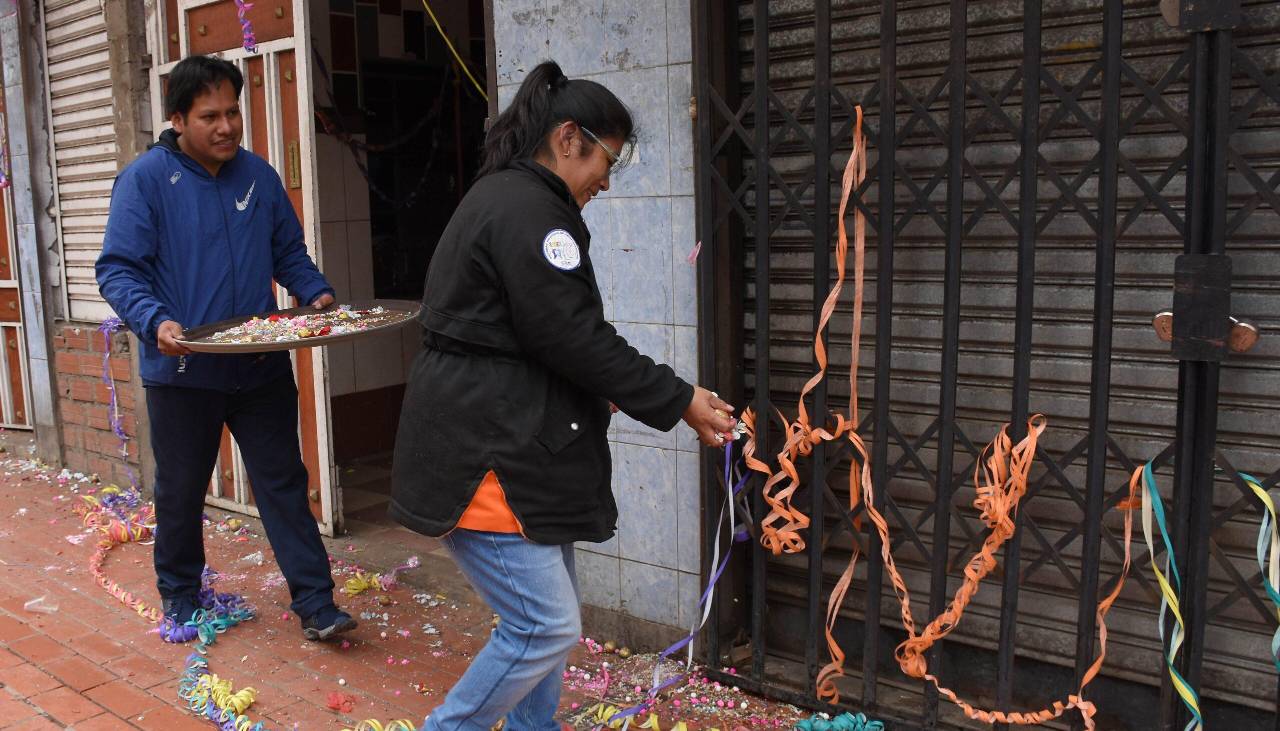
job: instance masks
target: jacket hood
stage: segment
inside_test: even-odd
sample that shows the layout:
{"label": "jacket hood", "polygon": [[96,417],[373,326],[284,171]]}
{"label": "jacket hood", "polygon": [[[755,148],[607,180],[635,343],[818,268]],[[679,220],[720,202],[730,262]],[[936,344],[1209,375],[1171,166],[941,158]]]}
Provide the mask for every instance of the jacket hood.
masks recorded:
{"label": "jacket hood", "polygon": [[[161,132],[156,141],[148,146],[148,150],[159,148],[172,154],[177,155],[182,164],[194,172],[206,177],[213,177],[203,166],[183,151],[179,144],[180,134],[171,128]],[[226,170],[228,166],[236,163],[240,158],[244,150],[238,146],[235,157],[225,163],[219,173],[218,177],[224,177],[222,170]]]}
{"label": "jacket hood", "polygon": [[148,150],[155,147],[160,147],[176,153],[182,153],[181,149],[178,143],[179,134],[171,128],[161,132],[158,138],[155,142],[148,146]]}

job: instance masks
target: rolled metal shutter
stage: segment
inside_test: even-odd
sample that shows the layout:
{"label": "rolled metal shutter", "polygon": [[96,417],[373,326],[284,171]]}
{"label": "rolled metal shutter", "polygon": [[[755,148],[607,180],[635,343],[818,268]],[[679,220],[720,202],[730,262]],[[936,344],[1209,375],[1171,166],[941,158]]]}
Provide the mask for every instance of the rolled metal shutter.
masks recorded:
{"label": "rolled metal shutter", "polygon": [[[1039,535],[1023,534],[1017,652],[1068,669],[1074,665],[1082,508],[1059,478],[1084,491],[1084,450],[1064,458],[1088,433],[1095,234],[1086,219],[1098,211],[1096,171],[1075,194],[1087,214],[1076,210],[1051,177],[1071,182],[1099,148],[1091,129],[1099,112],[1102,1],[1074,0],[1045,4],[1043,23],[1042,127],[1061,114],[1041,141],[1040,185],[1031,406],[1051,424],[1042,445],[1064,461],[1060,477],[1048,476],[1022,510]],[[1121,153],[1132,167],[1121,170],[1112,372],[1108,500],[1127,489],[1129,471],[1172,445],[1177,405],[1177,364],[1151,330],[1152,315],[1171,306],[1174,259],[1182,250],[1185,168],[1165,177],[1184,152],[1187,96],[1186,35],[1167,26],[1155,1],[1125,2]],[[898,4],[898,80],[913,99],[897,94],[898,161],[892,371],[891,417],[906,444],[925,443],[914,456],[891,439],[889,463],[898,465],[889,487],[901,515],[889,514],[896,559],[912,591],[918,621],[927,614],[934,491],[920,470],[936,468],[936,438],[920,438],[938,416],[942,342],[948,95],[940,86],[949,65],[949,3],[925,0]],[[965,211],[957,426],[979,450],[1009,418],[1017,244],[1019,124],[1022,2],[970,3],[967,45],[971,87],[966,94]],[[754,315],[755,242],[745,231],[745,365],[747,397],[754,397],[757,349],[768,346],[771,399],[793,418],[798,391],[812,373],[813,299],[813,147],[795,127],[813,131],[814,19],[812,0],[770,3],[769,58],[771,165],[780,175],[770,188],[770,342],[757,342]],[[1280,329],[1280,281],[1275,275],[1280,212],[1273,208],[1280,167],[1280,101],[1261,91],[1280,72],[1280,5],[1245,1],[1245,22],[1236,30],[1238,57],[1233,66],[1233,109],[1253,108],[1231,139],[1239,158],[1230,168],[1228,253],[1234,258],[1233,314],[1268,333]],[[1253,553],[1259,514],[1225,478],[1215,490],[1215,527],[1202,695],[1269,710],[1275,708],[1275,679],[1268,649],[1276,618],[1266,612]],[[1251,352],[1223,363],[1218,451],[1237,469],[1265,477],[1280,468],[1280,338],[1265,336]],[[1156,632],[1159,595],[1146,565],[1135,570],[1109,620],[1110,652],[1103,673],[1142,683],[1159,683],[1162,669]],[[836,2],[832,9],[832,84],[841,96],[856,103],[876,84],[879,71],[879,2]],[[769,653],[802,661],[808,558],[801,556],[771,558],[767,580]],[[984,530],[972,507],[972,456],[958,445],[949,552],[951,593]],[[947,641],[989,650],[997,645],[1001,595],[998,568]],[[847,404],[851,305],[848,287],[830,329],[829,403],[834,410]],[[875,353],[875,229],[869,226],[860,387],[862,415],[870,414]],[[754,92],[752,2],[738,2],[737,81],[743,100]],[[1120,514],[1107,511],[1100,572],[1103,587],[1120,569]],[[825,549],[823,600],[844,567],[852,541],[847,531]],[[864,619],[865,555],[844,608],[844,621]],[[897,602],[886,580],[880,616],[884,628],[899,629]],[[1076,94],[1092,121],[1060,108],[1058,94]],[[833,168],[844,165],[850,141],[833,138]],[[847,461],[829,480],[847,503]],[[995,675],[992,668],[948,668],[947,677]],[[984,200],[983,185],[998,190],[1009,216]],[[919,685],[888,671],[880,678],[913,693]],[[848,118],[847,108],[833,101],[833,135]],[[750,151],[742,157],[741,181],[756,179]],[[941,126],[940,132],[911,115],[924,107]],[[748,109],[741,122],[750,139],[760,122]],[[758,205],[751,193],[741,200],[753,219]],[[868,124],[877,125],[878,103],[870,102]],[[857,645],[845,668],[857,674]],[[1013,165],[1013,182],[1001,188],[1003,173]],[[1161,472],[1167,501],[1171,464]],[[874,206],[878,195],[873,181],[865,197]],[[1134,555],[1146,553],[1138,530]],[[1014,121],[1011,131],[992,107]],[[876,135],[868,131],[874,165]],[[840,192],[833,187],[831,216]]]}
{"label": "rolled metal shutter", "polygon": [[56,0],[42,5],[48,95],[55,176],[58,232],[62,250],[69,319],[96,322],[113,314],[99,296],[93,266],[101,250],[119,151],[113,122],[114,106],[109,64],[110,50],[104,11],[99,0]]}

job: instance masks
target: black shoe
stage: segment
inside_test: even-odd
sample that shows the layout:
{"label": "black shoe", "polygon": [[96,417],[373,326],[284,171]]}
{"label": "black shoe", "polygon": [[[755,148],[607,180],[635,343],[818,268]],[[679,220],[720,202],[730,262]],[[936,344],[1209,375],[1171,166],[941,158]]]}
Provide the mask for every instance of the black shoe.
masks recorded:
{"label": "black shoe", "polygon": [[333,604],[321,609],[301,623],[305,638],[312,641],[322,641],[357,628],[357,621],[350,615],[338,609]]}
{"label": "black shoe", "polygon": [[183,626],[193,619],[194,614],[201,608],[195,596],[178,596],[174,597],[164,598],[163,605],[164,617],[169,620],[176,626]]}

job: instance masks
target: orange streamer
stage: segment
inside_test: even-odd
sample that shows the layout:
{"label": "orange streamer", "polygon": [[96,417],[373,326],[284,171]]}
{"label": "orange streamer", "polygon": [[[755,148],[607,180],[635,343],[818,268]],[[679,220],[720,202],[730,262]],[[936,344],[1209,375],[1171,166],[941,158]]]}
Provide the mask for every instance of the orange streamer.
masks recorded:
{"label": "orange streamer", "polygon": [[145,541],[153,538],[154,508],[151,504],[144,505],[125,520],[106,512],[94,496],[84,496],[84,502],[76,506],[75,510],[82,515],[82,521],[85,526],[97,529],[103,535],[89,561],[90,574],[99,586],[148,621],[158,623],[162,617],[161,611],[107,576],[103,568],[108,553],[115,547],[124,543]]}
{"label": "orange streamer", "polygon": [[[1041,414],[1028,419],[1026,438],[1013,446],[1006,424],[981,455],[974,470],[975,498],[973,504],[989,531],[979,551],[965,564],[964,580],[946,610],[918,632],[907,586],[893,559],[887,521],[875,507],[869,450],[855,429],[858,422],[857,380],[865,270],[865,220],[860,209],[854,211],[854,305],[851,346],[849,415],[835,414],[834,430],[812,426],[804,398],[826,375],[827,355],[823,337],[845,281],[848,244],[845,222],[850,192],[866,178],[866,155],[861,108],[856,108],[854,147],[843,175],[836,248],[837,278],[821,310],[813,348],[818,369],[801,390],[794,423],[782,416],[786,437],[777,457],[779,469],[776,473],[756,457],[756,415],[748,409],[742,416],[748,438],[742,453],[747,467],[767,476],[761,493],[770,510],[761,523],[761,544],[775,554],[803,552],[806,543],[800,533],[811,521],[792,501],[801,483],[795,461],[811,453],[814,445],[847,437],[855,452],[850,473],[850,511],[862,503],[881,540],[881,558],[901,606],[901,620],[909,637],[895,649],[895,656],[905,675],[929,681],[969,717],[989,723],[1042,724],[1074,708],[1080,711],[1086,729],[1095,729],[1096,706],[1084,698],[1084,689],[1100,671],[1106,656],[1106,615],[1119,594],[1130,569],[1133,503],[1136,489],[1132,484],[1129,499],[1124,502],[1124,563],[1116,586],[1096,607],[1099,643],[1098,657],[1083,676],[1077,691],[1041,710],[1017,712],[979,709],[961,699],[928,671],[926,652],[954,630],[982,582],[998,564],[995,555],[1016,530],[1014,516],[1027,487],[1037,442],[1047,425]],[[835,623],[854,574],[859,553],[855,542],[850,561],[829,596],[825,634],[831,661],[819,673],[816,680],[818,698],[834,704],[841,698],[834,681],[843,676],[845,656],[834,635]]]}

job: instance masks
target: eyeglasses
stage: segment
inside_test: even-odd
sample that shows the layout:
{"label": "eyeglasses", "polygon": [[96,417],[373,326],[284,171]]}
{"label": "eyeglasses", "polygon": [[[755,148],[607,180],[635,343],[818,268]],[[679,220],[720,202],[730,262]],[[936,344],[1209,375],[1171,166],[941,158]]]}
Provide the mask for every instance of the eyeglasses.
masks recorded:
{"label": "eyeglasses", "polygon": [[607,145],[594,133],[588,129],[579,125],[579,127],[586,136],[603,150],[610,161],[610,174],[616,173],[627,166],[631,158],[634,148],[634,144],[626,143],[621,151],[615,152]]}

